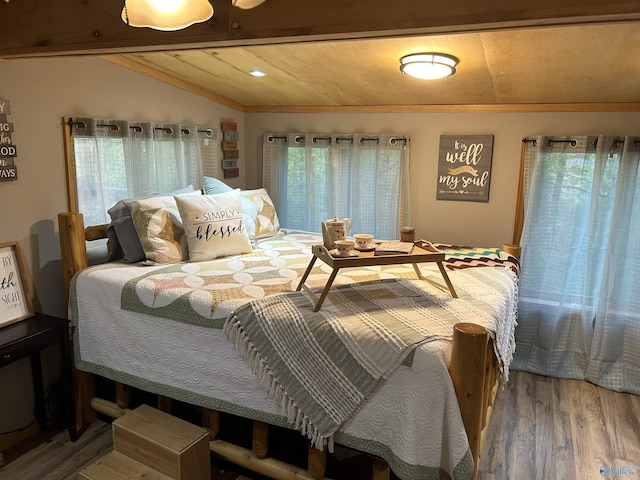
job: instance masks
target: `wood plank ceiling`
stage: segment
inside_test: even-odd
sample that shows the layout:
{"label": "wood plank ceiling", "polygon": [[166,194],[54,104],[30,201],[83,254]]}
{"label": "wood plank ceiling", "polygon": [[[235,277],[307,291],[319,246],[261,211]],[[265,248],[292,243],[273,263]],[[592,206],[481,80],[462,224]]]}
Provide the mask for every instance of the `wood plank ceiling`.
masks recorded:
{"label": "wood plank ceiling", "polygon": [[[580,106],[576,109],[608,109],[615,103],[617,109],[637,110],[640,103],[640,24],[631,22],[572,26],[557,26],[443,35],[314,42],[139,53],[104,57],[111,60],[246,111],[311,111],[339,107],[408,110],[422,106],[501,106],[505,108],[527,105],[532,109],[550,105]],[[399,73],[399,58],[405,54],[428,51],[447,53],[460,58],[456,75],[445,79],[432,81],[418,80]],[[256,79],[247,73],[255,68],[264,71],[267,75]]]}
{"label": "wood plank ceiling", "polygon": [[[0,59],[58,55],[103,55],[110,60],[243,111],[409,111],[429,109],[522,111],[531,110],[640,110],[640,0],[493,0],[485,3],[474,0],[363,0],[308,2],[297,0],[271,0],[249,11],[232,7],[230,0],[211,0],[216,10],[213,19],[176,32],[162,32],[145,28],[131,28],[121,21],[122,1],[41,0],[11,0],[0,2]],[[455,76],[435,81],[418,80],[399,74],[399,58],[405,54],[426,51],[449,53],[461,59]],[[261,78],[250,77],[247,71],[261,68],[267,75]]]}

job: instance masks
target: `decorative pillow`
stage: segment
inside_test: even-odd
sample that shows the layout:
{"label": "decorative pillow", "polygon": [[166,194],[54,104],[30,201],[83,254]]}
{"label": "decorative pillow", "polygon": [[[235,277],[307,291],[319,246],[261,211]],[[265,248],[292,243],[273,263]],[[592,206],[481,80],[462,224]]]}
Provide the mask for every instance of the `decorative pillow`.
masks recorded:
{"label": "decorative pillow", "polygon": [[212,194],[223,193],[234,190],[233,188],[228,185],[224,182],[218,179],[213,177],[209,177],[205,176],[203,179],[203,188],[205,194]]}
{"label": "decorative pillow", "polygon": [[[256,220],[258,213],[258,208],[254,203],[245,197],[241,190],[241,197],[244,220],[248,236],[253,241],[256,237]],[[203,187],[205,195],[209,195],[223,193],[235,190],[234,189],[222,181],[212,177],[206,177],[205,175],[203,182]]]}
{"label": "decorative pillow", "polygon": [[130,206],[127,204],[127,210],[129,213],[125,216],[113,219],[107,230],[112,229],[116,238],[115,240],[108,234],[112,247],[112,251],[109,261],[120,259],[127,263],[133,263],[145,260],[145,255],[130,214]]}
{"label": "decorative pillow", "polygon": [[255,204],[258,209],[258,213],[256,221],[256,232],[255,239],[270,237],[276,235],[280,230],[279,220],[272,200],[267,192],[264,188],[253,190],[247,190],[242,192],[243,196]]}
{"label": "decorative pillow", "polygon": [[240,190],[233,190],[229,192],[210,195],[175,197],[186,235],[190,261],[202,261],[230,255],[248,253],[252,251],[251,243],[246,231],[242,209]]}
{"label": "decorative pillow", "polygon": [[[186,238],[178,209],[173,196],[162,196],[138,200],[131,203],[131,216],[146,259],[145,263],[153,265],[179,262],[188,259],[188,252]],[[186,195],[189,197],[198,198],[194,195]]]}
{"label": "decorative pillow", "polygon": [[[108,211],[112,221],[107,229],[107,235],[109,239],[111,250],[109,261],[120,260],[129,263],[133,263],[145,260],[145,252],[138,237],[131,215],[131,205],[134,201],[141,200],[141,198],[133,198],[118,201],[115,205],[111,207]],[[172,192],[171,196],[175,195],[190,194],[200,194],[200,191],[195,189],[193,185],[190,185],[181,189]]]}

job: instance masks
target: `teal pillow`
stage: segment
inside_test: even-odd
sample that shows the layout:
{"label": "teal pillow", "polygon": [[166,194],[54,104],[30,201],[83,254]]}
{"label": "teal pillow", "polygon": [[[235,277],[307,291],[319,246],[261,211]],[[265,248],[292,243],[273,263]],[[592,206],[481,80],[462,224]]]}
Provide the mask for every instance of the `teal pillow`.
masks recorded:
{"label": "teal pillow", "polygon": [[212,194],[223,193],[234,190],[228,185],[220,180],[216,178],[210,177],[205,176],[203,180],[203,186],[205,194]]}
{"label": "teal pillow", "polygon": [[[244,191],[241,191],[241,198],[244,220],[247,233],[251,241],[254,241],[256,237],[256,224],[259,211],[257,205],[245,195]],[[234,190],[234,189],[218,179],[205,176],[203,180],[203,187],[205,195],[211,195],[228,192]]]}

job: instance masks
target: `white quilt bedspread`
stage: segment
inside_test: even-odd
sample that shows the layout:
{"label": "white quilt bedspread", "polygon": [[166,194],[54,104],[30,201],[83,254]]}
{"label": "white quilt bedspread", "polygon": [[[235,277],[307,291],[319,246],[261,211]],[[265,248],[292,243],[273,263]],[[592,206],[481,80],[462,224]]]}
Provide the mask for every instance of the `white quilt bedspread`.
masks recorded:
{"label": "white quilt bedspread", "polygon": [[[263,388],[246,362],[241,358],[215,321],[229,313],[238,302],[232,301],[212,315],[210,325],[203,321],[177,321],[123,308],[121,298],[124,285],[143,275],[151,275],[165,267],[141,267],[114,263],[89,268],[77,275],[72,284],[72,318],[76,328],[74,334],[75,360],[78,368],[147,390],[191,403],[287,427],[285,415]],[[468,444],[448,371],[450,340],[438,340],[417,347],[410,362],[399,367],[340,429],[334,436],[337,443],[384,457],[401,479],[439,478],[443,472],[454,478],[467,479],[473,470]],[[507,267],[490,267],[482,270],[506,291],[494,300],[497,314],[493,325],[487,325],[502,352],[506,374],[512,348],[517,290],[515,275]],[[342,284],[369,276],[373,269],[380,278],[391,276],[411,277],[413,269],[410,265],[369,269],[346,269],[336,279]],[[448,273],[459,294],[483,295],[462,269]],[[286,237],[275,243],[263,242],[262,256],[274,258],[279,266],[288,263],[277,259],[283,251],[290,257],[293,250],[282,247]],[[318,237],[302,238],[294,235],[293,240],[304,259],[295,262],[305,267],[310,257],[310,244],[321,242]],[[320,285],[331,269],[321,262],[317,266],[311,278]],[[286,269],[285,276],[297,275],[282,284],[285,291],[295,288],[301,270]],[[445,302],[455,302],[448,294],[430,285],[430,293]],[[434,265],[421,265],[422,273],[440,275]],[[475,321],[472,317],[459,321]]]}

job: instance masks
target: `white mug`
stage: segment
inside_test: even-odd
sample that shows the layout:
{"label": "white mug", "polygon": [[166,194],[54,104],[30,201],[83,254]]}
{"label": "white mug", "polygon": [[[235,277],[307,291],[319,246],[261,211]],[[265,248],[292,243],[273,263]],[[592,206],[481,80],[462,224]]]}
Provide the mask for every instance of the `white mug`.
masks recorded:
{"label": "white mug", "polygon": [[338,252],[338,256],[346,256],[350,255],[353,250],[355,243],[353,240],[346,240],[336,240],[335,245]]}
{"label": "white mug", "polygon": [[354,238],[356,245],[357,248],[366,248],[370,247],[370,245],[373,239],[373,235],[369,234],[356,234],[355,233]]}

